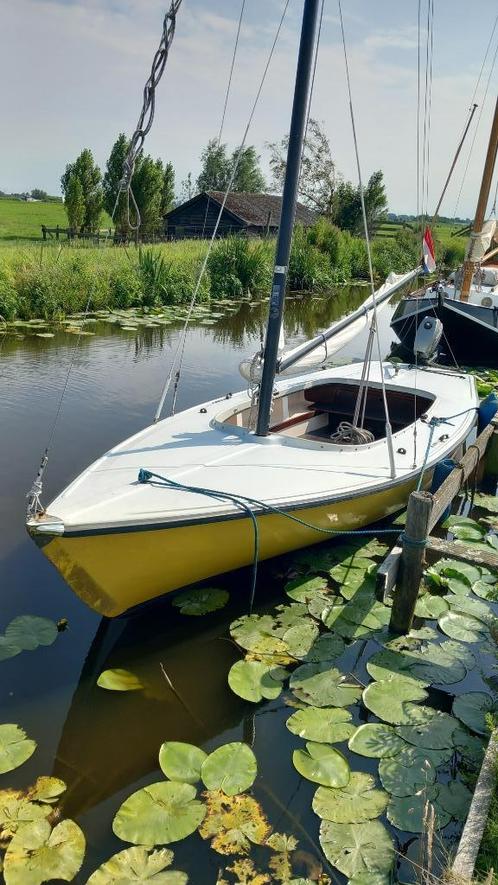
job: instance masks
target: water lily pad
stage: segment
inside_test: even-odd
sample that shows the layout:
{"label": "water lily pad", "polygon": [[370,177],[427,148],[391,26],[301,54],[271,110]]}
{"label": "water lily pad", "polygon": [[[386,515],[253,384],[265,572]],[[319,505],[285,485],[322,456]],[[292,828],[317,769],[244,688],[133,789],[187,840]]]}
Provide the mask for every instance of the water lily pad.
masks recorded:
{"label": "water lily pad", "polygon": [[30,801],[52,804],[56,803],[67,788],[65,782],[58,778],[49,776],[39,776],[32,787],[27,791],[26,796]]}
{"label": "water lily pad", "polygon": [[435,812],[435,825],[437,829],[444,828],[452,816],[435,801],[437,794],[437,788],[421,789],[421,790],[411,796],[403,797],[393,796],[387,808],[387,816],[389,821],[400,830],[413,833],[420,833],[425,831],[427,826],[428,803],[432,804]]}
{"label": "water lily pad", "polygon": [[280,656],[283,663],[291,663],[292,659],[288,654],[287,646],[275,632],[276,625],[274,619],[269,615],[258,615],[245,616],[233,622],[230,626],[230,634],[236,643],[254,656],[258,656],[264,659],[276,655]]}
{"label": "water lily pad", "polygon": [[452,760],[455,751],[454,747],[447,747],[440,749],[429,749],[420,747],[404,742],[403,745],[396,757],[396,761],[408,767],[415,766],[422,766],[424,762],[428,762],[436,769],[442,767]]}
{"label": "water lily pad", "polygon": [[474,583],[472,588],[472,592],[482,598],[491,601],[498,601],[498,588],[495,583],[491,583],[482,579]]}
{"label": "water lily pad", "polygon": [[23,650],[34,650],[40,646],[49,646],[54,642],[58,635],[58,631],[55,622],[47,618],[29,615],[25,615],[14,618],[8,625],[5,631],[5,638],[7,642]]}
{"label": "water lily pad", "polygon": [[117,853],[96,870],[87,881],[87,885],[131,885],[136,882],[150,882],[154,885],[186,885],[188,878],[186,873],[167,869],[173,861],[173,852],[165,848],[150,851],[142,846],[135,846]]}
{"label": "water lily pad", "polygon": [[[452,596],[446,597],[449,607],[453,610],[465,614],[473,616],[487,625],[490,625],[494,620],[495,616],[487,603],[469,596]],[[482,586],[485,588],[490,588],[490,585],[482,582]],[[475,592],[475,587],[481,582],[477,582],[472,591]]]}
{"label": "water lily pad", "polygon": [[177,781],[194,784],[201,780],[201,767],[208,755],[200,748],[189,743],[169,741],[162,744],[159,751],[159,765],[166,777],[173,781]]}
{"label": "water lily pad", "polygon": [[289,597],[299,602],[306,602],[318,593],[325,591],[327,587],[327,579],[322,576],[316,576],[304,575],[293,579],[285,585],[284,590]]}
{"label": "water lily pad", "polygon": [[392,726],[381,723],[367,723],[357,728],[349,740],[348,746],[351,751],[367,757],[380,758],[396,756],[403,747],[405,743]]}
{"label": "water lily pad", "polygon": [[489,634],[488,629],[485,624],[474,617],[470,615],[465,615],[455,611],[451,610],[441,616],[438,621],[439,627],[445,634],[454,639],[470,643],[481,642],[487,639]]}
{"label": "water lily pad", "polygon": [[248,745],[240,742],[232,742],[224,745],[212,752],[202,765],[201,774],[203,782],[208,790],[221,790],[226,794],[230,796],[240,793],[252,786],[257,774],[257,763],[254,753]]}
{"label": "water lily pad", "polygon": [[286,630],[282,637],[289,653],[293,657],[298,659],[306,655],[310,650],[318,636],[319,632],[318,625],[308,617],[300,623],[294,624]]}
{"label": "water lily pad", "polygon": [[458,539],[464,541],[477,541],[483,538],[485,534],[485,529],[474,520],[468,517],[464,517],[457,515],[453,515],[444,521],[443,528],[449,528],[453,535]]}
{"label": "water lily pad", "polygon": [[303,664],[295,670],[290,679],[290,689],[299,699],[311,705],[319,707],[334,706],[338,707],[347,706],[356,702],[361,695],[361,688],[353,684],[347,682],[347,677],[335,668],[331,668],[326,661],[321,663],[311,663]]}
{"label": "water lily pad", "polygon": [[321,743],[306,742],[306,750],[298,749],[293,752],[293,763],[298,772],[306,779],[324,786],[335,787],[345,786],[348,782],[350,777],[350,769],[346,758],[337,750]]}
{"label": "water lily pad", "polygon": [[415,609],[415,615],[422,618],[435,619],[439,618],[449,607],[447,602],[441,597],[428,593],[418,597]]}
{"label": "water lily pad", "polygon": [[384,789],[391,795],[402,797],[410,797],[416,792],[434,783],[436,776],[436,770],[430,761],[421,757],[412,759],[408,765],[404,765],[397,757],[382,758],[379,763],[379,776]]}
{"label": "water lily pad", "polygon": [[465,654],[457,655],[444,643],[440,645],[429,643],[414,655],[413,675],[425,680],[430,684],[454,684],[465,678],[467,670],[463,660]]}
{"label": "water lily pad", "polygon": [[279,667],[275,667],[260,661],[251,661],[239,660],[231,668],[228,675],[228,682],[233,692],[244,699],[251,702],[256,703],[264,699],[276,699],[282,691],[282,681],[287,676],[286,671]]}
{"label": "water lily pad", "polygon": [[477,492],[474,497],[474,506],[478,507],[485,510],[489,512],[498,514],[498,497],[493,495],[489,495]]}
{"label": "water lily pad", "polygon": [[21,648],[15,645],[4,636],[0,636],[0,661],[6,660],[15,656],[19,654],[22,650]]}
{"label": "water lily pad", "polygon": [[365,667],[374,680],[381,681],[392,678],[397,675],[406,680],[411,681],[423,687],[429,685],[431,680],[423,677],[416,672],[416,663],[417,659],[413,653],[401,651],[397,651],[387,648],[374,654],[368,661]]}
{"label": "water lily pad", "polygon": [[304,739],[319,743],[333,743],[345,741],[354,733],[355,727],[351,724],[352,716],[348,711],[341,708],[319,708],[310,706],[303,710],[299,710],[290,716],[286,723],[287,728],[293,733]]}
{"label": "water lily pad", "polygon": [[104,689],[123,692],[140,690],[144,687],[139,678],[131,671],[124,669],[116,668],[118,669],[109,669],[102,672],[98,678],[97,685]]}
{"label": "water lily pad", "polygon": [[486,721],[486,714],[496,711],[496,705],[492,695],[485,692],[473,691],[455,697],[453,705],[453,714],[472,730],[480,734],[488,734],[489,730]]}
{"label": "water lily pad", "polygon": [[180,609],[181,614],[187,615],[200,616],[217,610],[222,608],[228,603],[229,597],[229,593],[225,590],[213,588],[204,588],[185,591],[173,598],[172,603],[174,606]]}
{"label": "water lily pad", "polygon": [[330,631],[319,636],[318,637],[305,655],[301,656],[295,656],[306,662],[315,663],[327,661],[331,661],[338,657],[344,652],[345,644],[342,637]]}
{"label": "water lily pad", "polygon": [[333,576],[331,571],[331,576],[338,580],[342,572],[344,579],[340,584],[340,592],[346,601],[356,600],[364,596],[370,595],[373,601],[375,590],[376,578],[373,571],[376,567],[376,563],[371,563],[372,571],[364,571],[356,569],[345,570],[341,565],[337,570]]}
{"label": "water lily pad", "polygon": [[196,788],[190,784],[164,781],[149,785],[129,796],[120,807],[113,820],[113,831],[119,839],[139,845],[151,846],[168,844],[182,839],[194,832],[203,820],[206,812],[203,803],[196,799]]}
{"label": "water lily pad", "polygon": [[26,734],[22,728],[15,724],[2,724],[0,727],[0,774],[11,771],[19,767],[31,757],[35,750],[37,745],[34,740],[27,738]]}
{"label": "water lily pad", "polygon": [[383,873],[363,872],[354,876],[348,880],[348,885],[392,885],[392,879],[390,873]]}
{"label": "water lily pad", "polygon": [[458,726],[458,721],[452,716],[444,712],[437,710],[430,710],[431,717],[428,721],[399,726],[396,731],[406,742],[425,749],[441,749],[453,747],[453,733]]}
{"label": "water lily pad", "polygon": [[380,719],[386,722],[398,725],[416,721],[417,713],[416,702],[424,700],[427,696],[427,692],[422,686],[398,676],[391,679],[370,683],[364,691],[362,696],[363,704]]}
{"label": "water lily pad", "polygon": [[211,846],[217,852],[224,855],[237,854],[247,854],[252,844],[264,844],[271,832],[271,828],[261,806],[253,797],[244,794],[229,796],[220,791],[209,791],[204,794],[206,802],[207,813],[199,829],[199,833],[203,839],[212,839]]}
{"label": "water lily pad", "polygon": [[360,772],[353,772],[346,786],[339,788],[319,787],[315,793],[312,804],[314,812],[321,818],[338,823],[360,823],[379,817],[386,809],[389,799],[388,795],[383,791],[375,788],[375,780],[371,775]]}
{"label": "water lily pad", "polygon": [[4,860],[4,876],[6,885],[36,885],[53,880],[71,881],[76,875],[82,864],[86,846],[84,834],[73,820],[65,820],[53,827],[45,820],[40,820],[28,824],[20,829],[14,836],[7,849]]}
{"label": "water lily pad", "polygon": [[320,843],[325,855],[330,863],[346,876],[350,878],[361,873],[369,874],[387,873],[392,867],[394,860],[394,845],[388,832],[379,821],[371,821],[361,824],[340,824],[322,820],[320,828]]}
{"label": "water lily pad", "polygon": [[467,730],[463,728],[456,729],[453,735],[455,746],[458,751],[466,763],[471,767],[480,767],[485,754],[485,746],[483,741],[479,737],[470,734]]}
{"label": "water lily pad", "polygon": [[472,798],[472,793],[462,782],[454,780],[444,784],[439,784],[437,800],[439,805],[454,818],[459,821],[465,821]]}
{"label": "water lily pad", "polygon": [[52,812],[52,807],[48,804],[40,804],[30,801],[22,791],[10,790],[0,791],[0,839],[3,841],[11,838],[16,832],[27,824],[48,817]]}

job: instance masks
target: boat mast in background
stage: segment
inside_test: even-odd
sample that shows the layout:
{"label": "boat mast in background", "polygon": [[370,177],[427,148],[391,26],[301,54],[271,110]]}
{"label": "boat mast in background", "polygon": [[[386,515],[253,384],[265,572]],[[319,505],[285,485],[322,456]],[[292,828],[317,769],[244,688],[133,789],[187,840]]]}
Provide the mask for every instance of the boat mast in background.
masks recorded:
{"label": "boat mast in background", "polygon": [[477,263],[472,259],[472,241],[481,235],[493,176],[498,146],[498,97],[497,99],[492,126],[481,185],[468,255],[464,263],[463,274],[460,295],[460,301],[468,301],[471,284]]}
{"label": "boat mast in background", "polygon": [[259,402],[256,433],[259,437],[268,435],[279,342],[280,332],[282,324],[288,266],[294,222],[309,94],[313,56],[320,0],[305,0],[292,112],[280,224],[278,235],[273,279],[270,300],[263,369],[259,395]]}

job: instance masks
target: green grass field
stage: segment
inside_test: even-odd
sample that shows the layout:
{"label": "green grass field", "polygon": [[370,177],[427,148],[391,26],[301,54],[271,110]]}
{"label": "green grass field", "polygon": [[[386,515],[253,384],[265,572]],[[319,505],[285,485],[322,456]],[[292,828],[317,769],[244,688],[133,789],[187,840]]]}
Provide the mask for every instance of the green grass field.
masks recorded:
{"label": "green grass field", "polygon": [[[11,244],[17,242],[31,242],[40,241],[42,237],[41,227],[44,223],[49,228],[58,226],[67,229],[68,223],[65,209],[62,203],[50,202],[28,202],[12,199],[0,199],[0,244]],[[111,221],[107,213],[103,213],[102,227],[108,227]]]}

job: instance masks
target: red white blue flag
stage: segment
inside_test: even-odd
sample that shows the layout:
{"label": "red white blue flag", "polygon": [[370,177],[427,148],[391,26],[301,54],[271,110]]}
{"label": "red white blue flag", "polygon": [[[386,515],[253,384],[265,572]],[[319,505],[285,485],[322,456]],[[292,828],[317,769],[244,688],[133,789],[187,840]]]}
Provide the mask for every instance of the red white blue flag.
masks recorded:
{"label": "red white blue flag", "polygon": [[436,267],[434,244],[431,230],[427,227],[424,234],[423,241],[423,262],[425,273],[432,273],[435,271]]}

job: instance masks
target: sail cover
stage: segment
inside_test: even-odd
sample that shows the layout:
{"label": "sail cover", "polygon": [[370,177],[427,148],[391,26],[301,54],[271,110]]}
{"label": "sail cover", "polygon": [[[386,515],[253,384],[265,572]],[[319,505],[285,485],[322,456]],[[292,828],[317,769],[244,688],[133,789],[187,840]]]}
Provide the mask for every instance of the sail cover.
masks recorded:
{"label": "sail cover", "polygon": [[486,253],[490,247],[497,229],[497,223],[495,218],[489,218],[484,224],[480,233],[471,235],[468,246],[466,258],[471,261],[477,263],[481,262],[484,258]]}

